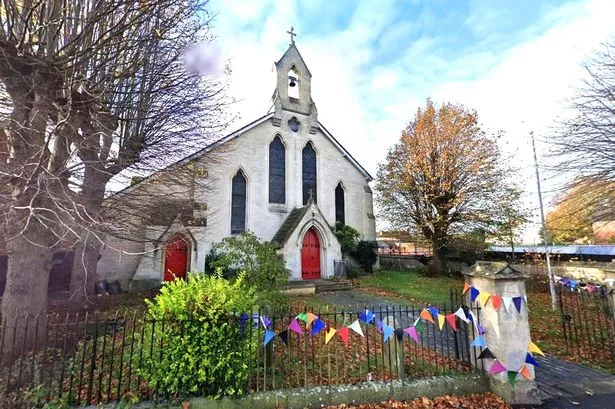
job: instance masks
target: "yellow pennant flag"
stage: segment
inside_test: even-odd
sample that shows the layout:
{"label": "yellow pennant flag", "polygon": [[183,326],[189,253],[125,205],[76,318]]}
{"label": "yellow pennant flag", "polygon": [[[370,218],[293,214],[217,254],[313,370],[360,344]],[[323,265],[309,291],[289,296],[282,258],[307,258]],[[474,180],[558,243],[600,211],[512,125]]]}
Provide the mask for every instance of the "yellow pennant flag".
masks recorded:
{"label": "yellow pennant flag", "polygon": [[480,304],[481,304],[483,308],[484,308],[490,297],[490,294],[484,291],[481,291],[479,295]]}
{"label": "yellow pennant flag", "polygon": [[435,324],[434,319],[433,321],[432,315],[430,311],[426,309],[424,309],[420,314],[420,318],[421,318],[425,319],[433,324]]}
{"label": "yellow pennant flag", "polygon": [[446,319],[444,315],[440,314],[438,316],[439,329],[442,330]]}
{"label": "yellow pennant flag", "polygon": [[337,331],[333,327],[329,327],[329,328],[325,335],[325,344],[329,344],[328,343],[333,337]]}
{"label": "yellow pennant flag", "polygon": [[309,312],[305,315],[307,315],[306,328],[309,327],[310,327],[311,323],[317,319],[317,316],[314,314],[310,312]]}
{"label": "yellow pennant flag", "polygon": [[531,341],[529,346],[528,351],[531,352],[539,354],[543,356],[545,356],[545,354],[541,351],[539,347]]}
{"label": "yellow pennant flag", "polygon": [[465,284],[464,282],[464,287],[462,293],[463,296],[471,287],[467,282]]}

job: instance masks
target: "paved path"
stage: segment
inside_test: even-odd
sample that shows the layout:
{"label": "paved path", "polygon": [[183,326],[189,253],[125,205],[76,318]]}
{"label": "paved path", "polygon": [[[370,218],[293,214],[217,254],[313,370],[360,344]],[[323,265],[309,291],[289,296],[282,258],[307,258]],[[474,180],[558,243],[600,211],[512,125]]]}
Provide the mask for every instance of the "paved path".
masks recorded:
{"label": "paved path", "polygon": [[[572,407],[579,408],[615,408],[615,376],[580,364],[572,363],[553,357],[536,357],[541,366],[536,370],[536,381],[545,401],[545,408],[558,408],[562,409]],[[349,291],[316,294],[322,301],[345,308],[360,309],[366,306],[373,307],[378,311],[380,307],[399,308],[399,301],[361,292]],[[453,356],[453,351],[446,347],[446,339],[454,336],[449,328],[444,337],[434,337],[432,341],[427,340],[427,344],[432,348],[436,346],[440,350],[449,350],[449,356]],[[405,314],[395,315],[401,317],[401,326],[409,325],[415,321],[418,307],[415,314]]]}

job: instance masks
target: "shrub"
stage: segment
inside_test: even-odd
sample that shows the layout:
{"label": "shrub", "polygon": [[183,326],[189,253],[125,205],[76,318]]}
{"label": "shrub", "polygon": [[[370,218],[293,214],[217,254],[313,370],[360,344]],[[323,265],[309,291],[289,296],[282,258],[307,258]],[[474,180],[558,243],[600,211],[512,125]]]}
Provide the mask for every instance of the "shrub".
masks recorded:
{"label": "shrub", "polygon": [[357,230],[352,227],[348,225],[343,224],[338,221],[333,229],[333,231],[341,245],[341,252],[344,257],[349,255],[355,251],[359,240],[360,234]]}
{"label": "shrub", "polygon": [[277,254],[278,247],[277,243],[261,241],[252,232],[245,232],[238,236],[228,237],[213,246],[212,250],[213,254],[211,264],[213,268],[220,269],[225,276],[233,277],[235,271],[240,271],[244,274],[246,283],[255,288],[258,295],[258,302],[273,303],[279,302],[282,296],[279,290],[287,284],[291,272],[287,269],[281,255]]}
{"label": "shrub", "polygon": [[243,336],[237,314],[241,311],[251,311],[255,300],[254,289],[245,285],[244,278],[240,275],[233,283],[221,277],[212,277],[201,274],[192,274],[188,281],[178,280],[165,284],[156,298],[152,301],[148,301],[148,318],[164,321],[164,325],[155,325],[155,338],[160,340],[162,354],[152,356],[148,362],[151,367],[145,375],[151,387],[155,388],[162,396],[179,397],[183,394],[201,394],[215,397],[241,395],[247,384],[249,363],[245,352],[253,341]]}
{"label": "shrub", "polygon": [[377,251],[378,246],[377,242],[371,241],[360,241],[357,245],[355,251],[350,254],[359,264],[365,272],[369,273],[373,273],[373,265],[377,260]]}

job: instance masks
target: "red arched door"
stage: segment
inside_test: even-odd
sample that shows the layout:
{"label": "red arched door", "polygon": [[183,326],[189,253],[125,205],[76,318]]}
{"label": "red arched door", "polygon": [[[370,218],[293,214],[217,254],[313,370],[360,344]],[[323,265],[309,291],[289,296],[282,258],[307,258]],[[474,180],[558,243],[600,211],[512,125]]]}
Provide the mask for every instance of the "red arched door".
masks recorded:
{"label": "red arched door", "polygon": [[178,278],[184,278],[187,270],[188,254],[188,246],[186,240],[180,236],[176,236],[169,241],[165,247],[164,274],[164,281],[172,281]]}
{"label": "red arched door", "polygon": [[312,227],[307,232],[304,237],[301,253],[302,279],[317,279],[321,277],[320,268],[320,245],[318,236],[314,228]]}

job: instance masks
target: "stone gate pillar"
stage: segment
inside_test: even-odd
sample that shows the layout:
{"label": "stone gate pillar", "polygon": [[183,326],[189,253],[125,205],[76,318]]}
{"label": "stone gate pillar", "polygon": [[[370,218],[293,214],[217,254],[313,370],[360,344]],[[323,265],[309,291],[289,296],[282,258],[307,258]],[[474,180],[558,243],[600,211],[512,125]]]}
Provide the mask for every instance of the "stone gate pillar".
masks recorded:
{"label": "stone gate pillar", "polygon": [[[483,364],[486,372],[488,373],[496,358],[507,370],[488,376],[491,388],[494,392],[501,396],[510,404],[536,404],[540,403],[539,391],[534,380],[534,366],[525,363],[531,339],[529,326],[525,284],[526,276],[506,263],[479,261],[464,272],[466,282],[474,288],[466,292],[467,304],[469,306],[472,291],[485,292],[490,295],[495,295],[496,305],[498,296],[503,297],[499,309],[495,309],[492,299],[488,299],[483,308],[481,297],[477,297],[473,305],[480,303],[479,321],[485,332],[482,336],[495,359],[483,359]],[[521,308],[519,313],[513,302],[509,302],[507,310],[504,299],[511,301],[507,297],[522,297]],[[519,373],[524,364],[527,367],[531,380]],[[509,379],[508,371],[517,372],[513,386]],[[477,355],[479,350],[475,348]]]}

